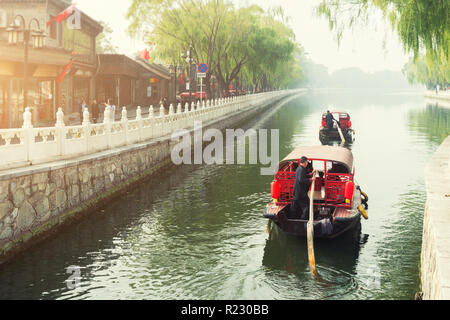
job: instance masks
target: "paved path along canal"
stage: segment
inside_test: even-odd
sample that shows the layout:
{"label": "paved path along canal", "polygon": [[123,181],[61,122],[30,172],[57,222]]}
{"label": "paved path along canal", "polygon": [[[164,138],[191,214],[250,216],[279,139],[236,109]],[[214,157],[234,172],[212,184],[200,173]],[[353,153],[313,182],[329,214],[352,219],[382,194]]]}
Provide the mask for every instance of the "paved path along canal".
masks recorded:
{"label": "paved path along canal", "polygon": [[[316,242],[316,257],[319,273],[325,281],[318,282],[310,277],[305,240],[283,235],[274,227],[267,233],[267,220],[262,218],[262,212],[270,197],[269,185],[273,177],[260,175],[260,167],[255,165],[192,166],[174,167],[159,178],[160,183],[148,182],[111,203],[86,219],[17,257],[10,263],[0,267],[0,299],[52,299],[323,299],[412,299],[419,289],[419,266],[424,205],[426,197],[424,182],[424,166],[442,141],[449,134],[450,111],[425,104],[420,94],[361,91],[331,91],[312,93],[292,100],[272,114],[248,126],[255,128],[280,128],[280,157],[284,157],[297,145],[319,145],[318,133],[321,111],[328,109],[349,111],[356,131],[356,141],[351,147],[354,153],[357,180],[369,197],[369,220],[362,222],[361,232],[336,241]],[[78,288],[69,289],[66,280],[71,276],[66,272],[69,266],[79,266],[81,279]]]}

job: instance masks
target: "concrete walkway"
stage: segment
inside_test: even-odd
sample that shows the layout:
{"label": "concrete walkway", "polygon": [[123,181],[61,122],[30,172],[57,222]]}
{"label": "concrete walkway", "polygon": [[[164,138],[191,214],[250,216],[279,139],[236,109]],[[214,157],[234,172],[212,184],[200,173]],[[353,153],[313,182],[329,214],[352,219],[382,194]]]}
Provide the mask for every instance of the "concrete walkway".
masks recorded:
{"label": "concrete walkway", "polygon": [[433,156],[425,170],[425,178],[427,194],[427,200],[425,209],[421,261],[421,278],[423,297],[424,300],[450,299],[450,172],[450,136],[448,136]]}

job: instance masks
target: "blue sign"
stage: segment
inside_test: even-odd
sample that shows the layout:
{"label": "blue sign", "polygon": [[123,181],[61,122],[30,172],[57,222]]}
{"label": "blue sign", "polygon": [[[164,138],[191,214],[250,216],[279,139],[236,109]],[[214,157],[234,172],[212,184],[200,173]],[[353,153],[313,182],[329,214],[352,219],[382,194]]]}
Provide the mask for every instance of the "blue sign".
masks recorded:
{"label": "blue sign", "polygon": [[202,63],[198,65],[198,72],[202,73],[206,73],[208,71],[208,67],[207,64],[203,63]]}

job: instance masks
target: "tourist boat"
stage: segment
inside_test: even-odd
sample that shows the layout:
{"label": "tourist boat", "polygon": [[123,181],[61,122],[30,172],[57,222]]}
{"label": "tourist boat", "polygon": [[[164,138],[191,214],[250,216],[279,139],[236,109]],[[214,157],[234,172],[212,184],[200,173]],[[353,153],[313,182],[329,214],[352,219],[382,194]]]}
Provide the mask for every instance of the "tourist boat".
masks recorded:
{"label": "tourist boat", "polygon": [[[345,148],[329,146],[299,147],[279,163],[279,171],[275,174],[275,178],[271,185],[271,193],[273,201],[266,206],[264,217],[270,219],[285,233],[300,236],[307,236],[307,221],[291,217],[290,208],[292,201],[295,173],[299,165],[302,156],[306,156],[312,164],[307,169],[318,170],[321,177],[315,178],[314,199],[313,205],[314,211],[314,238],[334,238],[357,226],[360,222],[361,215],[368,219],[364,206],[368,199],[366,195],[355,182],[355,169],[353,165],[353,155],[351,151]],[[311,199],[311,189],[308,195]]]}
{"label": "tourist boat", "polygon": [[[350,143],[354,141],[354,131],[352,128],[352,124],[351,119],[349,114],[345,112],[331,112],[334,118],[338,121],[343,135],[347,143]],[[327,128],[325,118],[327,113],[323,113],[322,118],[321,126],[319,132],[319,138],[322,144],[325,144],[331,140],[341,140],[341,138],[338,129],[338,123],[333,122],[333,128]]]}

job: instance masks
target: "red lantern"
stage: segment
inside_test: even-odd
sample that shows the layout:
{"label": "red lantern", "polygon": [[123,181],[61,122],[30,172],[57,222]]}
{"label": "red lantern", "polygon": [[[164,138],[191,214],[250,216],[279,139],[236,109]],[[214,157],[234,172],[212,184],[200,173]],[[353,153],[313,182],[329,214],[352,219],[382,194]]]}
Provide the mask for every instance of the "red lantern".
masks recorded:
{"label": "red lantern", "polygon": [[354,188],[355,186],[353,182],[350,181],[346,183],[345,186],[344,196],[346,200],[346,204],[351,204],[354,192]]}
{"label": "red lantern", "polygon": [[273,199],[278,199],[280,197],[281,191],[281,185],[279,181],[273,181],[271,185],[271,195]]}

